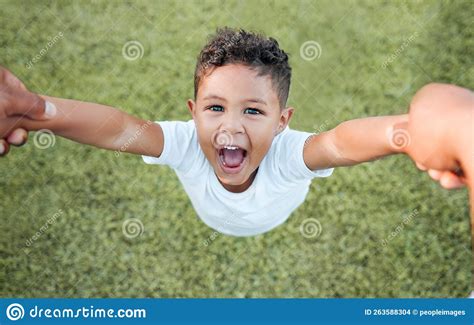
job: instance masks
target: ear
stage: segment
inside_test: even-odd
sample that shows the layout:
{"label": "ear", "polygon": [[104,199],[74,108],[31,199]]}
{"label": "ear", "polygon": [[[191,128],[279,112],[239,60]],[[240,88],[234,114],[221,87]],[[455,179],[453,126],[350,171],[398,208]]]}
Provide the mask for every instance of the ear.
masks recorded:
{"label": "ear", "polygon": [[292,107],[288,107],[284,109],[283,109],[280,114],[280,118],[278,127],[276,131],[276,135],[283,131],[289,123],[293,114],[294,110],[294,108]]}
{"label": "ear", "polygon": [[187,102],[188,109],[191,114],[194,120],[194,113],[196,104],[195,103],[192,99],[188,99]]}

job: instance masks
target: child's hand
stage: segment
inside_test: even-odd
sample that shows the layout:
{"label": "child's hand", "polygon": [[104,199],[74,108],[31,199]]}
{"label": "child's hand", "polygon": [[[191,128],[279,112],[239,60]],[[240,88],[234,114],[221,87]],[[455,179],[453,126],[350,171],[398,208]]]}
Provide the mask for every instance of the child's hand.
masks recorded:
{"label": "child's hand", "polygon": [[0,66],[0,156],[4,156],[8,153],[10,144],[19,146],[25,143],[27,138],[27,131],[21,128],[15,128],[18,124],[18,118],[13,118],[13,116],[25,116],[25,118],[36,120],[45,120],[54,115],[55,111],[53,105],[46,105],[43,99],[37,95],[28,91],[24,84],[8,70]]}

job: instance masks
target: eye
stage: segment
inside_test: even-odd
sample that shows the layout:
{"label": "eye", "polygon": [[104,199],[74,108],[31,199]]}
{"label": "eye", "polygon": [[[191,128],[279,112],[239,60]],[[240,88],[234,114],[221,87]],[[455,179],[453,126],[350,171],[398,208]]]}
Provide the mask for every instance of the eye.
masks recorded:
{"label": "eye", "polygon": [[253,115],[257,115],[262,113],[257,109],[251,108],[247,108],[246,111],[248,110],[252,113],[249,114]]}
{"label": "eye", "polygon": [[222,111],[223,109],[223,107],[219,105],[213,105],[207,108],[209,109],[209,110],[217,112],[218,111]]}

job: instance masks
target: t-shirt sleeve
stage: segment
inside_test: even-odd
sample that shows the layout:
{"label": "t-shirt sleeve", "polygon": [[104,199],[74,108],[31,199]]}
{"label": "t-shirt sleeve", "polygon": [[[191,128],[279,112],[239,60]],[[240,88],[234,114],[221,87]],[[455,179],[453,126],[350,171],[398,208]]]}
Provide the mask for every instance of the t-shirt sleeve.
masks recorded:
{"label": "t-shirt sleeve", "polygon": [[334,168],[321,169],[317,170],[310,170],[305,164],[303,156],[303,150],[306,140],[314,134],[312,133],[301,131],[293,130],[288,127],[280,134],[280,138],[276,147],[276,161],[280,174],[284,181],[289,182],[297,182],[305,180],[310,180],[317,177],[329,177],[333,172]]}
{"label": "t-shirt sleeve", "polygon": [[198,148],[198,144],[196,131],[194,121],[191,120],[186,122],[182,121],[156,121],[162,128],[164,139],[163,151],[159,157],[147,156],[142,156],[143,161],[148,164],[153,164],[166,165],[174,169],[184,172],[189,171],[192,167]]}

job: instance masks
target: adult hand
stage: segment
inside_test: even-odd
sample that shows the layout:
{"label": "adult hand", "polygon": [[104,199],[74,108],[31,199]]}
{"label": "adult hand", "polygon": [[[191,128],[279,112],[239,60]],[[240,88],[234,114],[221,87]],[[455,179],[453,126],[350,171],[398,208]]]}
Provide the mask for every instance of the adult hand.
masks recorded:
{"label": "adult hand", "polygon": [[448,189],[461,187],[465,184],[472,185],[473,180],[474,134],[474,93],[468,89],[462,88],[454,85],[433,83],[422,87],[415,95],[410,103],[409,120],[406,129],[410,140],[405,152],[416,162],[417,167],[428,172],[433,179],[440,182],[441,186]]}
{"label": "adult hand", "polygon": [[[0,123],[6,120],[10,117],[17,116],[23,116],[30,119],[37,120],[45,120],[54,116],[56,112],[54,105],[47,103],[39,96],[29,91],[19,79],[4,67],[0,66]],[[9,130],[0,140],[0,156],[4,156],[8,153],[10,145],[20,146],[27,142],[28,133],[26,129],[19,128]]]}
{"label": "adult hand", "polygon": [[416,165],[421,171],[426,171],[431,178],[436,181],[439,182],[442,187],[446,189],[455,189],[465,187],[467,182],[466,181],[462,174],[457,173],[450,171],[443,171],[434,169],[430,169],[420,163],[416,163]]}

